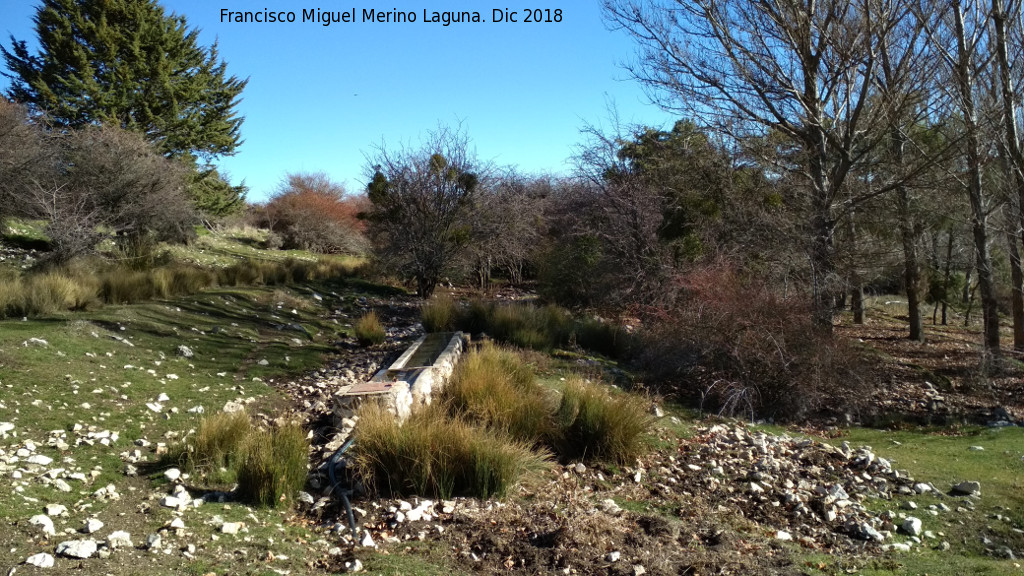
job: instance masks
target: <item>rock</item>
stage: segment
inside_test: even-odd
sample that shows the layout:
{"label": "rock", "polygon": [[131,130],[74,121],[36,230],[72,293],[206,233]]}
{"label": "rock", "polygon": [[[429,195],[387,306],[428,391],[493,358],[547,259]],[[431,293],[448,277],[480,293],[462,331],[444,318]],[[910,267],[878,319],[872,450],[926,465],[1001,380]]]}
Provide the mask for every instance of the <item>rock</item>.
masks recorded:
{"label": "rock", "polygon": [[153,550],[158,549],[162,544],[162,539],[160,535],[156,533],[152,533],[147,536],[146,545],[147,548]]}
{"label": "rock", "polygon": [[89,534],[96,532],[103,528],[104,523],[98,519],[94,518],[90,518],[85,521],[83,527],[79,530],[84,533]]}
{"label": "rock", "polygon": [[8,422],[0,422],[0,435],[4,438],[8,437],[8,433],[12,432],[15,428],[15,424]]}
{"label": "rock", "polygon": [[656,403],[651,403],[650,414],[656,418],[662,418],[665,414],[663,409]]}
{"label": "rock", "polygon": [[607,554],[605,558],[606,561],[612,563],[616,562],[620,559],[621,553],[618,551],[612,551]]}
{"label": "rock", "polygon": [[364,547],[377,547],[369,531],[364,531],[362,539],[360,541],[360,545]]}
{"label": "rock", "polygon": [[363,565],[359,559],[355,559],[355,560],[345,563],[346,572],[359,572],[363,570]]}
{"label": "rock", "polygon": [[94,540],[73,540],[63,542],[58,545],[56,549],[56,554],[59,555],[73,558],[86,559],[91,557],[98,551],[98,543]]}
{"label": "rock", "polygon": [[48,536],[52,536],[56,534],[53,522],[49,516],[40,514],[32,517],[28,522],[32,525],[39,526],[44,534]]}
{"label": "rock", "polygon": [[123,470],[124,475],[129,476],[138,476],[138,469],[134,465],[130,464],[126,464]]}
{"label": "rock", "polygon": [[622,513],[622,509],[617,504],[614,500],[609,498],[602,501],[601,506],[602,510],[608,514],[617,516]]}
{"label": "rock", "polygon": [[49,504],[44,507],[44,512],[49,516],[59,516],[64,515],[68,512],[66,506],[59,504]]}
{"label": "rock", "polygon": [[889,551],[910,552],[911,548],[911,545],[907,543],[894,543],[883,546],[883,550]]}
{"label": "rock", "polygon": [[646,572],[645,568],[641,565],[634,565],[632,566],[633,572],[633,576],[642,576],[646,574]]}
{"label": "rock", "polygon": [[167,402],[170,400],[169,396],[165,393],[160,393],[156,401],[161,403],[163,402]]}
{"label": "rock", "polygon": [[27,463],[42,466],[49,466],[53,461],[53,459],[47,456],[40,454],[33,454],[27,458]]}
{"label": "rock", "polygon": [[580,462],[575,464],[574,469],[577,474],[582,474],[586,472],[587,468],[582,462]]}
{"label": "rock", "polygon": [[899,530],[903,533],[912,536],[919,536],[922,531],[922,524],[921,520],[915,517],[907,517],[900,526]]}
{"label": "rock", "polygon": [[916,510],[917,506],[915,502],[911,501],[906,501],[902,503],[900,507],[905,510]]}
{"label": "rock", "polygon": [[860,540],[880,542],[884,541],[884,536],[876,530],[876,529],[866,522],[854,522],[847,526],[847,527],[851,536]]}
{"label": "rock", "polygon": [[183,501],[178,498],[174,496],[165,496],[160,500],[160,504],[165,507],[172,508],[177,508],[182,505],[187,504],[187,501]]}
{"label": "rock", "polygon": [[965,495],[969,496],[974,495],[980,496],[981,490],[980,482],[974,481],[965,481],[957,484],[952,487],[953,494],[958,495]]}
{"label": "rock", "polygon": [[182,518],[177,517],[170,521],[168,525],[169,528],[177,530],[185,530],[186,526]]}
{"label": "rock", "polygon": [[176,354],[187,359],[194,358],[194,353],[192,349],[185,345],[179,345],[176,350]]}
{"label": "rock", "polygon": [[243,523],[239,522],[224,522],[220,528],[220,532],[226,534],[237,534],[244,525]]}
{"label": "rock", "polygon": [[932,485],[925,483],[918,483],[914,485],[913,490],[918,494],[923,494],[928,493],[933,491]]}
{"label": "rock", "polygon": [[177,468],[170,468],[164,472],[164,476],[168,481],[172,482],[176,482],[181,476],[181,471]]}
{"label": "rock", "polygon": [[778,530],[776,534],[776,539],[783,541],[790,541],[793,539],[792,535],[788,532],[784,530]]}
{"label": "rock", "polygon": [[47,553],[38,553],[26,559],[24,564],[32,565],[41,568],[51,568],[55,565],[55,560],[53,556]]}
{"label": "rock", "polygon": [[112,549],[121,548],[121,547],[130,548],[134,547],[130,534],[125,531],[115,531],[110,534],[107,539],[107,546]]}
{"label": "rock", "polygon": [[984,447],[982,446],[976,445],[974,446],[970,446],[969,449],[971,451],[984,451]]}

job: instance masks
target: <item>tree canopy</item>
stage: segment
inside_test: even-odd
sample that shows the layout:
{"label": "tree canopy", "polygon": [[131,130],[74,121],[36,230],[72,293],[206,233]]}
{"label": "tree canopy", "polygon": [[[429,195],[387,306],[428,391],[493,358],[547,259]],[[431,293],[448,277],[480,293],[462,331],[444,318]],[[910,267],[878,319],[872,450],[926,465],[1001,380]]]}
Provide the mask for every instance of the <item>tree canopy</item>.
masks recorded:
{"label": "tree canopy", "polygon": [[225,62],[218,57],[217,43],[207,48],[198,43],[198,30],[188,28],[185,17],[168,13],[154,0],[43,0],[33,19],[40,49],[32,55],[26,42],[11,37],[12,48],[0,47],[9,71],[3,74],[13,81],[7,96],[37,112],[46,112],[57,125],[72,128],[98,124],[113,124],[141,134],[167,156],[209,160],[220,155],[231,155],[241,142],[239,132],[243,119],[234,111],[247,81],[227,74]]}

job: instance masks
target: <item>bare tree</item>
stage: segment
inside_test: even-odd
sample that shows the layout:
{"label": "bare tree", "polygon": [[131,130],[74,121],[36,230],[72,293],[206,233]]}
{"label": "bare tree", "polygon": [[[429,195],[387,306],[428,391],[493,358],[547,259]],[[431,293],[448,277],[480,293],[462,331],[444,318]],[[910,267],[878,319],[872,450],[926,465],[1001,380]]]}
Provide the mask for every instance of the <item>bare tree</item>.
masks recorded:
{"label": "bare tree", "polygon": [[[843,190],[852,169],[888,137],[891,116],[885,106],[878,106],[875,83],[878,44],[900,13],[880,11],[874,0],[808,0],[797,2],[776,0],[604,0],[605,12],[612,23],[628,32],[640,43],[639,60],[629,71],[649,89],[653,99],[667,109],[684,110],[707,123],[708,127],[742,142],[749,136],[781,136],[792,150],[792,164],[786,168],[801,182],[807,209],[805,218],[814,324],[830,333],[838,286],[835,231],[845,209],[860,199],[850,199]],[[872,195],[889,191],[894,183],[872,189]]]}
{"label": "bare tree", "polygon": [[463,254],[471,236],[468,214],[473,199],[487,175],[485,169],[471,153],[466,136],[459,130],[440,126],[419,149],[389,150],[382,145],[370,160],[368,194],[371,206],[367,214],[369,225],[368,231],[376,256],[385,267],[414,280],[418,296],[428,298],[445,274],[449,272]]}

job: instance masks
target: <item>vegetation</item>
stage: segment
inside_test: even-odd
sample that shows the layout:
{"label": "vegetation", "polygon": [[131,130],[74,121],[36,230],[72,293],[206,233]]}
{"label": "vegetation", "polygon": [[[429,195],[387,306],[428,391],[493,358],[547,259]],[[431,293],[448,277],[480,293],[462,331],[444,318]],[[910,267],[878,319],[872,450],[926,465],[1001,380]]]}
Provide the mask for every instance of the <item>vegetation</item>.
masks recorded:
{"label": "vegetation", "polygon": [[512,441],[498,433],[457,418],[447,417],[439,408],[430,408],[414,412],[406,422],[400,423],[380,406],[368,402],[358,412],[360,423],[356,447],[356,458],[361,473],[368,483],[384,494],[417,494],[446,498],[455,495],[468,495],[484,498],[504,495],[525,473],[542,468],[548,463],[545,456],[534,451],[528,444]]}
{"label": "vegetation", "polygon": [[318,253],[363,253],[368,249],[364,235],[365,223],[356,217],[364,209],[365,199],[347,194],[343,187],[333,182],[324,173],[302,174],[296,173],[287,175],[285,181],[257,215],[259,224],[280,236],[282,248],[307,250]]}
{"label": "vegetation", "polygon": [[191,436],[183,448],[183,452],[175,459],[183,463],[187,472],[200,474],[210,484],[228,484],[237,480],[238,471],[244,458],[244,450],[254,431],[250,417],[243,410],[229,413],[220,412],[201,419],[196,434]]}
{"label": "vegetation", "polygon": [[225,62],[219,58],[217,46],[203,47],[198,42],[198,30],[188,28],[184,15],[168,14],[155,0],[109,2],[97,0],[44,0],[37,9],[34,22],[40,52],[32,54],[26,41],[12,39],[11,49],[1,48],[13,82],[8,94],[10,100],[31,105],[36,112],[46,112],[52,120],[67,129],[99,124],[117,127],[145,136],[164,154],[173,157],[208,158],[232,153],[240,142],[241,119],[233,110],[247,81],[227,75]]}
{"label": "vegetation", "polygon": [[257,430],[250,434],[242,448],[242,454],[237,471],[239,497],[244,501],[261,506],[277,507],[282,503],[290,501],[306,483],[310,448],[305,431],[300,425],[290,422],[277,425],[271,430]]}
{"label": "vegetation", "polygon": [[362,346],[368,346],[380,344],[384,342],[386,338],[386,332],[375,312],[371,311],[360,318],[356,323],[354,327],[356,339]]}
{"label": "vegetation", "polygon": [[446,294],[435,294],[433,297],[423,303],[421,309],[421,317],[424,328],[428,333],[433,332],[446,332],[454,330],[457,311],[455,300],[450,296]]}
{"label": "vegetation", "polygon": [[646,406],[640,398],[622,395],[616,397],[610,396],[604,386],[592,384],[576,376],[566,382],[556,416],[559,435],[557,442],[560,453],[566,458],[622,463],[628,463],[645,450],[645,434],[651,425]]}

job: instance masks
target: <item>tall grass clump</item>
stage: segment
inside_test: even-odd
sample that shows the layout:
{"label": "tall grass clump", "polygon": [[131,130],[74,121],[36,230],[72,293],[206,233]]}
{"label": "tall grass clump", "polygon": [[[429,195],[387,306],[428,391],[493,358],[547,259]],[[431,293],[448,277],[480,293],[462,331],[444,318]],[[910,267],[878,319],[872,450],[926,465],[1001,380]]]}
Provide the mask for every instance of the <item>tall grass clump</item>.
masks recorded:
{"label": "tall grass clump", "polygon": [[366,484],[380,493],[392,495],[419,495],[446,498],[457,495],[482,497],[503,496],[527,472],[545,467],[550,462],[546,454],[532,450],[528,444],[517,442],[492,430],[473,425],[465,420],[450,417],[436,405],[414,412],[403,424],[378,404],[367,403],[359,408],[360,423],[353,448],[356,465]]}
{"label": "tall grass clump", "polygon": [[386,337],[386,332],[375,312],[371,311],[359,319],[354,326],[355,335],[358,342],[364,346],[374,345],[383,343]]}
{"label": "tall grass clump", "polygon": [[505,434],[519,441],[537,444],[547,441],[552,431],[552,414],[554,405],[547,391],[536,382],[532,368],[512,351],[486,344],[480,348],[465,355],[461,361],[455,376],[442,392],[441,399],[448,408],[450,414],[463,416],[471,421]]}
{"label": "tall grass clump", "polygon": [[191,436],[184,449],[184,453],[177,460],[191,473],[198,473],[212,483],[232,483],[236,478],[237,469],[241,462],[248,439],[254,430],[248,415],[243,411],[228,413],[220,412],[204,418],[200,421],[196,434]]}
{"label": "tall grass clump", "polygon": [[449,295],[439,293],[434,295],[431,299],[424,303],[421,309],[421,316],[423,325],[426,332],[448,332],[454,329],[458,311],[455,302]]}
{"label": "tall grass clump", "polygon": [[96,290],[95,283],[89,278],[73,277],[58,271],[36,274],[28,277],[22,285],[25,291],[25,315],[50,314],[60,311],[84,308],[89,303],[96,299]]}
{"label": "tall grass clump", "polygon": [[243,457],[237,469],[238,497],[244,501],[257,505],[275,507],[291,498],[306,484],[310,445],[304,429],[294,422],[276,426],[273,430],[258,430],[248,435],[243,451]]}
{"label": "tall grass clump", "polygon": [[600,386],[588,383],[578,376],[567,380],[555,418],[559,431],[559,436],[556,442],[560,454],[565,458],[627,463],[642,452],[645,446],[645,435],[652,421],[646,410],[646,405],[640,398],[625,394],[613,396]]}

